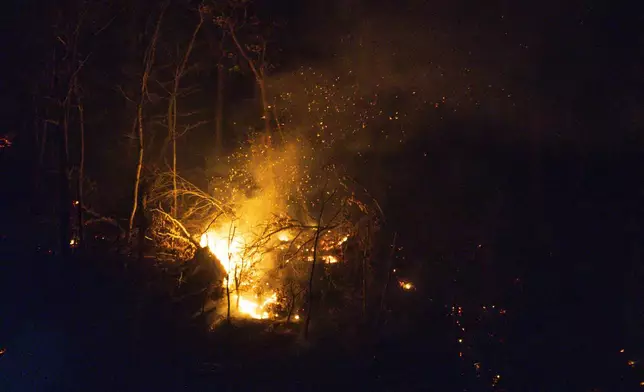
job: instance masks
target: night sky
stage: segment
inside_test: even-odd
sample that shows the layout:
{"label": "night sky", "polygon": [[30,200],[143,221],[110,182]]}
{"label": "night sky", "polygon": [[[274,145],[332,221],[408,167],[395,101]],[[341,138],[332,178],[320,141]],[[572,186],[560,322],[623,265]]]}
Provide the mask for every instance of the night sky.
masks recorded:
{"label": "night sky", "polygon": [[[414,290],[396,292],[390,317],[401,322],[372,349],[354,348],[357,355],[322,350],[321,358],[352,357],[332,368],[327,387],[377,390],[631,391],[644,390],[644,181],[644,8],[636,2],[563,1],[387,1],[347,0],[283,1],[254,0],[252,10],[260,22],[273,21],[266,82],[292,139],[302,141],[302,155],[312,150],[317,165],[334,164],[377,200],[383,212],[377,257],[385,261],[394,232],[397,239],[394,262],[400,278],[414,282]],[[43,151],[39,132],[46,117],[58,115],[51,107],[51,54],[58,34],[53,22],[60,10],[60,26],[69,26],[82,1],[31,1],[3,3],[0,32],[3,74],[0,136],[13,142],[0,150],[2,259],[0,317],[0,347],[10,347],[0,358],[0,383],[10,390],[63,390],[80,370],[61,359],[38,374],[64,374],[65,380],[37,389],[16,374],[23,368],[80,344],[65,331],[81,328],[42,309],[43,295],[60,287],[32,288],[66,276],[34,253],[56,248],[58,188],[56,137]],[[78,54],[87,60],[79,74],[86,113],[85,167],[87,180],[85,204],[125,226],[131,206],[136,150],[132,127],[135,95],[144,53],[161,1],[91,1]],[[179,172],[198,185],[229,173],[232,157],[262,125],[255,81],[232,46],[226,48],[223,157],[215,157],[213,143],[218,55],[216,26],[209,20],[199,32],[183,84],[191,87],[179,101],[180,110],[194,115],[179,118],[180,127],[200,123],[178,140]],[[166,113],[166,84],[195,25],[194,1],[178,0],[171,2],[163,27],[145,113],[149,134],[144,172],[150,179],[169,164],[162,146],[166,132],[159,122]],[[280,390],[305,390],[321,376],[301,364],[299,380]],[[32,339],[44,350],[11,362],[10,354]],[[120,311],[109,308],[112,285],[94,294],[116,320]],[[79,138],[71,133],[69,169],[78,165]],[[354,385],[332,382],[346,371],[360,368]],[[105,331],[104,343],[128,339]],[[92,312],[87,317],[97,324],[110,317]],[[61,290],[60,304],[79,293]],[[101,365],[102,358],[89,348],[91,361]],[[96,273],[85,266],[76,280]],[[104,375],[93,367],[90,373],[99,379]],[[246,384],[239,390],[252,390],[259,385]],[[193,390],[210,382],[198,379]],[[49,322],[63,327],[40,327]],[[85,378],[76,385],[92,385]],[[110,351],[109,362],[119,356]]]}

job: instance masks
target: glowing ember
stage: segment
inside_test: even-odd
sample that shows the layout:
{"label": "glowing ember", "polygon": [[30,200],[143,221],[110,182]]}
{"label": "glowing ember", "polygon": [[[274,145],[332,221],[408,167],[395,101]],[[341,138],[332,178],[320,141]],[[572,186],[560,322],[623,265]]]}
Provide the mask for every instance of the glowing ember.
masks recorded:
{"label": "glowing ember", "polygon": [[414,287],[414,286],[411,282],[401,281],[399,283],[401,288],[408,291],[413,289]]}
{"label": "glowing ember", "polygon": [[323,256],[323,260],[327,263],[330,264],[334,264],[338,262],[338,261],[337,257],[330,255],[326,256]]}
{"label": "glowing ember", "polygon": [[0,148],[6,148],[11,147],[12,143],[12,141],[6,136],[0,136]]}

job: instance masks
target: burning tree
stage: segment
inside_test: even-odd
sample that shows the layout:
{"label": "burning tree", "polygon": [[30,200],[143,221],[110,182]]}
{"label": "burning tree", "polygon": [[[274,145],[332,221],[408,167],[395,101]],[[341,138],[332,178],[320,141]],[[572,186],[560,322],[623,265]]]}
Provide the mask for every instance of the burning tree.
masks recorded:
{"label": "burning tree", "polygon": [[[219,283],[224,290],[225,307],[220,305],[218,313],[230,320],[232,314],[259,319],[285,318],[288,322],[301,320],[300,310],[305,310],[304,336],[308,335],[309,325],[318,308],[347,308],[348,304],[361,310],[363,319],[367,312],[367,291],[370,269],[372,238],[378,227],[378,220],[382,213],[374,199],[360,186],[348,178],[342,165],[332,164],[328,153],[333,137],[321,137],[321,133],[328,133],[328,125],[315,114],[310,118],[317,124],[313,133],[301,127],[297,105],[289,106],[290,100],[284,91],[270,91],[268,80],[266,35],[249,33],[241,27],[257,26],[259,22],[247,19],[246,4],[234,4],[227,7],[209,7],[201,11],[213,16],[215,23],[235,44],[239,60],[252,71],[252,76],[260,91],[261,112],[264,123],[238,150],[225,157],[217,157],[221,171],[206,184],[198,179],[181,177],[174,165],[168,173],[156,172],[150,198],[154,221],[150,233],[157,246],[157,258],[169,263],[185,263],[206,248],[225,274]],[[273,124],[279,129],[281,138],[268,143]],[[274,107],[278,98],[282,105],[279,121]],[[293,119],[292,125],[286,126],[287,118]]]}
{"label": "burning tree", "polygon": [[[189,260],[198,247],[207,248],[221,265],[226,273],[222,283],[226,290],[226,315],[229,320],[231,312],[258,319],[286,318],[290,321],[299,319],[298,308],[306,307],[306,326],[311,318],[312,310],[325,291],[320,282],[333,282],[331,268],[344,263],[349,270],[355,260],[346,257],[346,249],[350,241],[364,236],[365,221],[376,220],[377,209],[368,202],[360,199],[335,165],[325,165],[315,171],[311,167],[310,160],[304,159],[310,152],[301,141],[268,147],[260,143],[251,143],[249,148],[241,150],[229,157],[229,165],[233,168],[227,177],[216,179],[210,187],[212,192],[208,193],[184,178],[179,177],[176,194],[180,204],[178,216],[170,215],[175,196],[172,172],[160,174],[154,187],[155,223],[152,231],[157,244],[165,250],[160,254],[168,259]],[[363,242],[356,240],[353,246],[364,246]]]}

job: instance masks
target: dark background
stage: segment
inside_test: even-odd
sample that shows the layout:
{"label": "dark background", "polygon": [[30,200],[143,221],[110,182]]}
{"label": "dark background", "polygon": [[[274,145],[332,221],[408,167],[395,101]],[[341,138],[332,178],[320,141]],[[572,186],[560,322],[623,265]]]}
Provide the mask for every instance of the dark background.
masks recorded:
{"label": "dark background", "polygon": [[[399,233],[398,267],[417,284],[415,295],[401,298],[395,313],[412,320],[403,337],[383,345],[368,369],[358,373],[366,386],[421,390],[487,390],[493,387],[472,373],[472,362],[482,362],[488,373],[502,375],[499,387],[509,391],[638,390],[642,367],[629,368],[626,360],[644,360],[643,169],[643,9],[635,3],[583,2],[357,1],[257,2],[260,14],[286,22],[275,42],[280,49],[274,77],[290,84],[289,74],[301,65],[333,71],[346,61],[356,65],[367,89],[373,88],[373,72],[385,70],[395,81],[383,88],[383,97],[420,88],[429,104],[417,110],[413,100],[392,101],[391,108],[412,110],[405,140],[395,145],[381,137],[339,148],[334,154],[381,202],[387,220],[385,231]],[[80,287],[69,288],[55,266],[28,253],[43,230],[38,219],[47,214],[47,208],[36,208],[50,188],[46,175],[34,179],[36,147],[32,141],[34,86],[45,60],[43,48],[51,45],[50,20],[56,2],[25,1],[2,4],[2,109],[0,134],[12,134],[13,147],[0,150],[3,250],[2,283],[1,339],[15,342],[14,336],[39,336],[43,343],[32,343],[45,359],[10,364],[9,352],[0,361],[12,376],[26,363],[47,363],[53,374],[77,374],[53,359],[66,347],[83,346],[95,363],[119,362],[120,354],[106,349],[128,332],[107,332],[97,348],[57,335],[72,330],[62,316],[48,312],[50,297],[66,306],[84,295]],[[131,120],[120,97],[108,87],[118,78],[123,50],[117,39],[128,20],[119,12],[112,28],[90,44],[93,65],[86,77],[92,86],[86,105],[95,111],[90,122],[88,172],[109,196],[94,203],[115,216],[127,211],[131,184],[121,173],[134,171],[132,155],[117,159],[126,148],[122,136]],[[210,150],[202,147],[211,130],[199,129],[184,146],[186,171],[204,165]],[[467,350],[459,349],[451,319],[445,316],[453,304],[463,306],[468,325]],[[241,108],[252,96],[252,84],[240,76],[226,106],[231,113],[246,113]],[[361,366],[348,355],[329,353],[320,358],[346,358],[347,366],[330,367],[329,380]],[[123,289],[100,289],[85,283],[97,302],[110,309],[108,296]],[[508,311],[505,316],[487,319],[480,306],[493,304]],[[166,364],[139,373],[143,381],[178,367]],[[298,369],[305,390],[321,378],[319,373]],[[368,49],[355,53],[338,43],[342,37],[351,42],[361,40]],[[213,74],[204,72],[195,77],[212,97]],[[108,310],[87,316],[102,324],[119,310]],[[16,389],[25,379],[6,377],[10,390],[46,390],[35,387]],[[133,2],[143,18],[155,2]],[[180,386],[158,381],[159,387],[177,391]],[[228,148],[233,148],[239,135],[227,135]],[[84,303],[70,306],[69,315],[87,307]],[[178,15],[172,28],[186,32]],[[34,335],[28,335],[26,325],[36,325]],[[196,58],[208,57],[206,49],[195,53]],[[81,281],[94,272],[77,272]],[[122,6],[106,2],[105,8]]]}

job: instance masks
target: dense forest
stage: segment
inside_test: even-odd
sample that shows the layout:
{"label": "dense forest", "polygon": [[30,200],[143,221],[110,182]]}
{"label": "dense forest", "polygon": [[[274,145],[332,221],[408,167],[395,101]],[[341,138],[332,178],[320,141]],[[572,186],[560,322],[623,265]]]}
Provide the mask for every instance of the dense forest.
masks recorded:
{"label": "dense forest", "polygon": [[240,389],[316,390],[329,388],[379,390],[634,390],[644,382],[644,265],[641,260],[643,227],[642,53],[641,10],[594,4],[405,1],[115,0],[31,1],[7,5],[3,43],[5,55],[0,156],[3,190],[0,229],[2,296],[0,339],[0,382],[10,390],[171,390]]}

